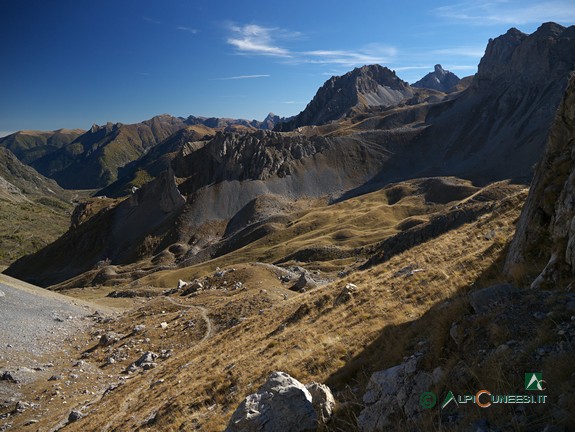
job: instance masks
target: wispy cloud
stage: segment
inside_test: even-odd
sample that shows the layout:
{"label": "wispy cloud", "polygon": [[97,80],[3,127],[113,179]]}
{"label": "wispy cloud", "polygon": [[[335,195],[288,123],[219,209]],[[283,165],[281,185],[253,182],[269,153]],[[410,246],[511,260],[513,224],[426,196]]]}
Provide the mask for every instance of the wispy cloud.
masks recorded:
{"label": "wispy cloud", "polygon": [[433,66],[427,65],[425,66],[408,66],[394,67],[390,66],[390,69],[392,69],[396,71],[401,71],[420,70],[433,70]]}
{"label": "wispy cloud", "polygon": [[8,131],[0,130],[0,138],[4,137],[11,134],[15,133],[15,131]]}
{"label": "wispy cloud", "polygon": [[306,101],[297,101],[290,100],[286,101],[282,101],[281,103],[286,104],[305,104],[308,102]]}
{"label": "wispy cloud", "polygon": [[237,54],[269,56],[282,58],[284,62],[295,64],[309,63],[316,64],[335,65],[345,67],[350,67],[367,64],[378,63],[385,63],[397,55],[397,49],[388,45],[378,44],[370,44],[356,50],[322,49],[303,51],[292,50],[286,46],[282,46],[281,41],[285,42],[303,38],[303,34],[276,27],[266,27],[255,24],[243,25],[230,24],[228,27],[231,34],[227,39],[227,43],[234,47]]}
{"label": "wispy cloud", "polygon": [[479,47],[480,46],[474,47],[469,46],[465,47],[455,47],[433,50],[432,49],[431,54],[436,55],[452,55],[470,57],[475,58],[479,58],[484,55],[485,49],[483,46]]}
{"label": "wispy cloud", "polygon": [[151,18],[146,16],[144,16],[141,18],[145,21],[155,24],[162,24],[162,22]]}
{"label": "wispy cloud", "polygon": [[237,52],[241,54],[248,54],[287,57],[289,56],[289,51],[274,44],[274,33],[279,29],[265,27],[253,24],[243,26],[231,25],[230,29],[233,35],[227,39],[228,43],[236,48]]}
{"label": "wispy cloud", "polygon": [[469,70],[476,71],[477,69],[477,65],[448,65],[444,67],[446,68],[444,69],[451,71],[465,71]]}
{"label": "wispy cloud", "polygon": [[197,29],[185,26],[180,25],[175,28],[178,30],[188,32],[193,34],[197,34],[199,31]]}
{"label": "wispy cloud", "polygon": [[371,44],[357,50],[315,50],[298,53],[297,61],[320,64],[328,64],[339,65],[349,67],[367,64],[381,63],[385,64],[397,55],[397,49],[390,46]]}
{"label": "wispy cloud", "polygon": [[216,78],[211,79],[213,80],[238,80],[247,79],[264,78],[272,76],[268,74],[255,74],[253,75],[243,75],[226,77]]}
{"label": "wispy cloud", "polygon": [[491,25],[495,24],[518,25],[551,21],[570,24],[575,21],[575,8],[572,1],[559,0],[539,1],[527,5],[525,1],[511,0],[482,0],[478,1],[468,1],[452,5],[439,7],[433,10],[437,15],[454,20],[466,22],[473,25]]}

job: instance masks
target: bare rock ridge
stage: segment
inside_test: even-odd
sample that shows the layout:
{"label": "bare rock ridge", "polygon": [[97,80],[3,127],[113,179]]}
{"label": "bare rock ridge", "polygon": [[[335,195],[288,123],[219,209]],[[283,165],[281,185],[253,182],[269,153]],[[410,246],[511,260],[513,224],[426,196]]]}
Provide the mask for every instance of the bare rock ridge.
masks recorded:
{"label": "bare rock ridge", "polygon": [[286,131],[309,125],[321,125],[331,121],[340,119],[354,110],[372,106],[393,106],[402,100],[413,96],[414,91],[407,83],[398,78],[394,71],[379,65],[370,65],[355,69],[342,76],[335,76],[325,82],[305,109],[291,121],[282,123],[275,129]]}
{"label": "bare rock ridge", "polygon": [[434,71],[427,74],[421,79],[413,84],[412,87],[421,88],[426,88],[446,92],[458,84],[461,80],[453,73],[443,69],[441,65],[437,64],[434,68]]}
{"label": "bare rock ridge", "polygon": [[528,197],[517,225],[517,230],[506,260],[505,271],[523,283],[532,283],[533,287],[552,286],[566,286],[572,281],[575,274],[575,206],[573,202],[575,177],[575,76],[572,76],[564,98],[557,112],[543,156],[537,167]]}

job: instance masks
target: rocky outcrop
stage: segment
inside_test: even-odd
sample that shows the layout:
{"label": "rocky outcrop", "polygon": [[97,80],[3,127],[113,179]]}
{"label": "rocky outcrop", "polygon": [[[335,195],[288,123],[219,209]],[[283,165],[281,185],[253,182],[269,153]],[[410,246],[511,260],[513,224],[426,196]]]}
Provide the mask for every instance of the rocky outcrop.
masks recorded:
{"label": "rocky outcrop", "polygon": [[176,176],[185,179],[179,186],[180,191],[188,198],[189,210],[185,225],[196,227],[210,220],[228,221],[257,197],[264,195],[271,197],[278,196],[281,201],[338,194],[360,185],[380,170],[387,158],[387,154],[382,147],[356,138],[350,139],[346,137],[330,138],[319,136],[308,137],[295,133],[281,133],[262,130],[247,134],[218,132],[210,141],[202,143],[192,143],[185,145],[180,154],[172,163]]}
{"label": "rocky outcrop", "polygon": [[575,76],[572,76],[561,105],[557,111],[542,160],[538,164],[527,200],[517,225],[517,231],[510,247],[505,266],[505,272],[525,283],[532,283],[533,287],[565,285],[571,281],[575,273],[575,184]]}
{"label": "rocky outcrop", "polygon": [[412,96],[414,92],[408,84],[397,77],[394,71],[379,65],[370,65],[355,69],[342,76],[335,76],[326,81],[305,109],[291,121],[280,123],[276,129],[286,131],[293,130],[301,126],[320,125],[339,119],[349,114],[353,111],[372,106],[390,106]]}
{"label": "rocky outcrop", "polygon": [[257,392],[246,397],[233,414],[225,432],[310,432],[317,431],[319,425],[328,420],[331,415],[335,403],[329,387],[315,383],[305,386],[284,372],[273,372],[265,383]]}
{"label": "rocky outcrop", "polygon": [[420,398],[422,394],[430,389],[434,383],[438,382],[442,375],[441,369],[437,369],[433,374],[418,369],[422,354],[420,353],[412,356],[403,363],[393,367],[374,373],[370,379],[363,400],[365,407],[361,412],[357,420],[358,428],[363,432],[374,432],[388,430],[393,430],[392,426],[397,425],[397,420],[402,418],[413,419],[424,409],[420,406]]}
{"label": "rocky outcrop", "polygon": [[461,80],[453,73],[443,69],[441,65],[437,64],[434,68],[434,71],[427,74],[421,79],[413,84],[412,87],[421,88],[426,88],[446,92],[458,84]]}

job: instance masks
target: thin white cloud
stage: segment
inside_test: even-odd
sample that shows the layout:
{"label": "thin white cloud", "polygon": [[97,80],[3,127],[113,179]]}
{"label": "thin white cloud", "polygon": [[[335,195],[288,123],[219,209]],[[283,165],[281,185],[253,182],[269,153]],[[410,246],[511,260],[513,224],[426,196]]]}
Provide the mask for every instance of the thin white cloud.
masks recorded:
{"label": "thin white cloud", "polygon": [[0,138],[10,135],[16,132],[17,131],[6,131],[0,130]]}
{"label": "thin white cloud", "polygon": [[185,26],[181,26],[181,25],[176,27],[177,30],[188,32],[193,34],[197,34],[199,31],[197,29]]}
{"label": "thin white cloud", "polygon": [[401,71],[418,70],[433,70],[433,66],[407,66],[397,67],[389,66],[390,69],[397,71]]}
{"label": "thin white cloud", "polygon": [[378,63],[381,64],[389,63],[391,59],[397,55],[397,51],[394,47],[384,46],[376,46],[372,44],[366,47],[356,50],[315,50],[303,52],[297,60],[309,63],[322,64],[331,64],[349,67]]}
{"label": "thin white cloud", "polygon": [[286,101],[282,101],[281,103],[286,104],[305,104],[308,102],[304,101],[297,101],[290,100]]}
{"label": "thin white cloud", "polygon": [[162,22],[151,18],[146,16],[143,16],[142,19],[148,22],[155,24],[162,24]]}
{"label": "thin white cloud", "polygon": [[477,65],[452,65],[450,66],[446,66],[445,69],[451,71],[456,71],[477,70]]}
{"label": "thin white cloud", "polygon": [[350,67],[376,63],[386,63],[397,54],[397,49],[388,45],[378,44],[370,44],[355,50],[345,50],[319,49],[299,52],[280,45],[279,41],[287,41],[304,38],[301,32],[295,32],[280,28],[265,27],[256,24],[242,25],[229,24],[228,28],[231,33],[226,42],[235,48],[237,54],[270,56],[283,58],[286,63],[299,64],[305,63],[333,65],[344,67]]}
{"label": "thin white cloud", "polygon": [[256,74],[252,75],[244,75],[225,77],[211,79],[214,80],[238,80],[247,79],[264,78],[272,76],[268,74]]}
{"label": "thin white cloud", "polygon": [[227,39],[228,43],[236,48],[237,52],[241,54],[248,54],[287,57],[289,56],[289,51],[274,44],[274,40],[273,33],[279,29],[265,27],[254,24],[241,26],[233,25],[229,27],[233,35]]}
{"label": "thin white cloud", "polygon": [[454,47],[442,49],[432,50],[430,54],[437,55],[449,55],[462,56],[476,58],[480,58],[484,55],[485,49],[484,47],[471,47]]}
{"label": "thin white cloud", "polygon": [[434,12],[439,16],[453,20],[466,22],[473,25],[492,25],[496,24],[519,25],[552,21],[571,24],[575,21],[575,8],[572,1],[559,0],[539,1],[535,3],[528,4],[524,1],[514,0],[484,0],[480,1],[471,1],[435,8]]}

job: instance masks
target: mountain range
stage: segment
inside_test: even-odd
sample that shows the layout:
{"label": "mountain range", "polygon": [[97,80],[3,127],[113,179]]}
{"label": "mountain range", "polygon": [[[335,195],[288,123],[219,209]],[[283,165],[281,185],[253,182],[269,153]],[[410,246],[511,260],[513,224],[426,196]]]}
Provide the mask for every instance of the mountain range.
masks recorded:
{"label": "mountain range", "polygon": [[[276,129],[298,129],[291,132],[185,129],[183,120],[161,115],[142,125],[96,127],[54,153],[72,155],[71,148],[87,148],[86,143],[93,142],[92,150],[82,152],[62,173],[82,169],[85,181],[106,185],[122,171],[126,176],[104,190],[116,196],[155,178],[168,189],[164,191],[154,183],[130,198],[130,213],[114,209],[92,222],[107,227],[97,238],[98,246],[89,247],[91,259],[83,259],[80,251],[72,254],[82,265],[61,264],[58,276],[53,271],[54,260],[40,259],[45,265],[34,264],[36,257],[27,257],[10,268],[9,273],[41,285],[58,283],[84,272],[102,260],[125,264],[144,257],[137,253],[150,235],[157,239],[154,247],[146,252],[154,256],[174,243],[195,244],[184,256],[174,257],[172,264],[207,259],[229,249],[231,243],[245,244],[246,239],[229,237],[235,235],[253,237],[249,228],[262,220],[256,215],[243,218],[244,224],[229,223],[241,211],[264,197],[278,202],[325,197],[335,202],[378,189],[388,183],[419,177],[455,175],[482,184],[508,178],[529,182],[533,167],[542,153],[549,128],[574,64],[573,30],[549,22],[529,36],[513,29],[489,42],[476,74],[465,90],[447,94],[434,90],[413,88],[398,78],[393,71],[378,65],[362,67],[340,77],[333,77],[322,86],[305,110],[293,119],[279,124]],[[153,230],[133,223],[128,215],[137,214],[140,198],[162,201],[176,184],[183,201],[181,206],[173,207],[165,218],[167,225],[153,224]],[[72,229],[63,239],[41,252],[39,256],[61,257],[64,261],[71,250],[89,245]],[[110,153],[117,148],[123,149],[113,160],[118,161],[113,175],[90,175],[91,152]],[[137,131],[149,140],[134,146],[121,146],[130,131]],[[120,169],[120,165],[144,151],[151,153]],[[152,144],[174,129],[181,131],[161,143]],[[92,233],[103,231],[89,222],[83,229]]]}

